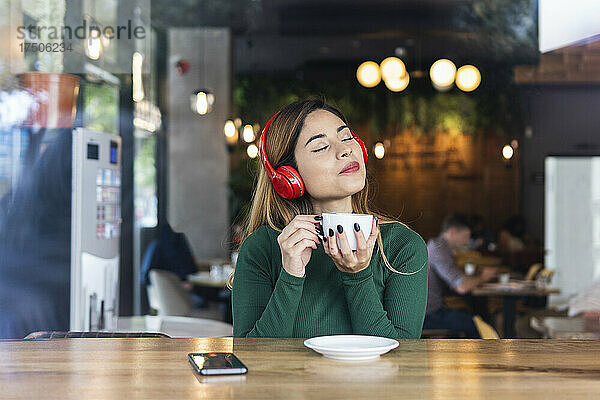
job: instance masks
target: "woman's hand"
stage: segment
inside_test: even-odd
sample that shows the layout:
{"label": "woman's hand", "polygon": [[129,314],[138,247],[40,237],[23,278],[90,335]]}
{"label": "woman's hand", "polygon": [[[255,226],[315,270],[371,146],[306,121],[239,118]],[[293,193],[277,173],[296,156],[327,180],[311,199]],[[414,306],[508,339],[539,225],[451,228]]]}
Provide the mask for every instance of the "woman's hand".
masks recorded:
{"label": "woman's hand", "polygon": [[[325,237],[323,244],[325,251],[332,259],[337,268],[343,272],[356,273],[368,267],[371,260],[372,254],[379,230],[374,217],[370,236],[366,241],[362,231],[358,230],[361,227],[356,223],[354,231],[357,241],[357,250],[354,251],[350,249],[346,235],[346,232],[339,233],[340,225],[337,232],[330,231],[324,233]],[[339,238],[340,244],[340,249],[338,247],[336,238]]]}
{"label": "woman's hand", "polygon": [[319,222],[315,219],[316,215],[297,215],[282,231],[277,240],[281,250],[283,268],[290,274],[302,278],[305,274],[305,268],[311,258],[312,250],[317,248],[320,242],[317,233]]}

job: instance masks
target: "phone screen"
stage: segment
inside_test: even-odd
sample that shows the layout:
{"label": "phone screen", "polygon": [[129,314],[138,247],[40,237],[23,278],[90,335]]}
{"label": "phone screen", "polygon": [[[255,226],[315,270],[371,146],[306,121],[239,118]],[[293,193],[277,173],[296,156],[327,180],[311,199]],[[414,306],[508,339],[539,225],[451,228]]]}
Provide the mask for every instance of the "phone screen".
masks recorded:
{"label": "phone screen", "polygon": [[188,358],[198,373],[202,375],[213,375],[236,374],[244,374],[248,371],[246,367],[233,353],[188,353]]}

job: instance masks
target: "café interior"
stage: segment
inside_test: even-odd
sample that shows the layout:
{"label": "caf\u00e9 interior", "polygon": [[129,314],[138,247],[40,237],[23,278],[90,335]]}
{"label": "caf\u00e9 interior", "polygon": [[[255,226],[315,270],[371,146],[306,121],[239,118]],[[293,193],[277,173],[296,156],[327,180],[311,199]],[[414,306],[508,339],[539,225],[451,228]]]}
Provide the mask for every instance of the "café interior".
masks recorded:
{"label": "caf\u00e9 interior", "polygon": [[[395,398],[401,393],[411,398],[549,398],[557,395],[591,397],[599,392],[600,277],[600,6],[593,0],[228,0],[0,0],[0,175],[0,397],[113,398],[129,393],[146,398]],[[368,208],[415,231],[427,247],[429,299],[420,336],[390,338],[392,345],[369,360],[355,357],[381,335],[362,336],[360,331],[339,346],[355,359],[341,360],[301,335],[238,335],[236,330],[235,283],[236,262],[248,260],[243,248],[259,174],[265,169],[261,141],[268,120],[287,104],[309,98],[338,108],[365,150],[365,171],[371,183]],[[210,378],[189,367],[187,353],[233,353],[245,364],[248,373]],[[442,308],[429,310],[434,296]],[[472,332],[457,325],[459,315]]]}

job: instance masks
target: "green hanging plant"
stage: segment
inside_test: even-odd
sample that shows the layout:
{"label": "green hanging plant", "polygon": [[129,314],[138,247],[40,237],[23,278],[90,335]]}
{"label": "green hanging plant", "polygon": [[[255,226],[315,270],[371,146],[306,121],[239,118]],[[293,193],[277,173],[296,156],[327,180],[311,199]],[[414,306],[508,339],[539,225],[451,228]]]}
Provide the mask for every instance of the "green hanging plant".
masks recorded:
{"label": "green hanging plant", "polygon": [[437,131],[441,131],[456,135],[460,133],[471,135],[476,132],[477,114],[474,100],[466,94],[453,94],[441,93],[434,96],[430,103],[428,108],[436,111],[433,117],[435,121],[433,128]]}
{"label": "green hanging plant", "polygon": [[321,98],[340,109],[352,125],[366,125],[370,131],[374,140],[379,140],[383,135],[408,129],[418,136],[423,134],[432,135],[439,131],[472,135],[479,131],[486,131],[501,135],[513,134],[520,121],[520,107],[516,91],[510,88],[485,90],[467,94],[455,90],[443,93],[434,92],[429,88],[393,93],[383,87],[367,89],[352,81],[303,82],[292,79],[276,79],[264,77],[242,77],[236,81],[234,89],[235,115],[241,117],[244,122],[264,124],[272,114],[287,104],[302,98]]}

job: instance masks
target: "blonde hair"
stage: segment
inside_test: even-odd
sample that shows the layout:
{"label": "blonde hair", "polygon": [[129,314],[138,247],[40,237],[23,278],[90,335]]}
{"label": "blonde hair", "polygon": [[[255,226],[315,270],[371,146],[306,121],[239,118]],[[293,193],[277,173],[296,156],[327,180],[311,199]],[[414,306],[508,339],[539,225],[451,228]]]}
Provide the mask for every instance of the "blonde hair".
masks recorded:
{"label": "blonde hair", "polygon": [[[265,224],[279,232],[292,221],[296,215],[313,214],[313,208],[308,193],[298,198],[292,199],[285,199],[277,194],[264,168],[262,166],[258,172],[257,184],[253,195],[251,207],[244,223],[243,240]],[[306,116],[317,109],[322,109],[333,113],[346,123],[346,119],[340,111],[321,100],[299,100],[284,107],[273,120],[269,128],[265,143],[267,157],[274,169],[282,165],[290,165],[297,169],[294,157],[294,151],[299,134],[303,126]],[[369,196],[370,178],[368,174],[364,189],[351,196],[352,209],[354,213],[375,215],[378,219],[377,225],[399,222],[369,207]],[[411,275],[417,272],[405,273],[398,271],[391,266],[383,250],[383,242],[380,232],[377,238],[378,247],[386,268],[395,273],[405,275]],[[227,283],[228,288],[232,287],[234,272],[230,276]]]}

